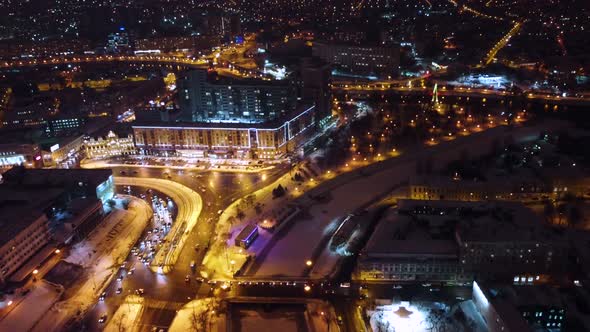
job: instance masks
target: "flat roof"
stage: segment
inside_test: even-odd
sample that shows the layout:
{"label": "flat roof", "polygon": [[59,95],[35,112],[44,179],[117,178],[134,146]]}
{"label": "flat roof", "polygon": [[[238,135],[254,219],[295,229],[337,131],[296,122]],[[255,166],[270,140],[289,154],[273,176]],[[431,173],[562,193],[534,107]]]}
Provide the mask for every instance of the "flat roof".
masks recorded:
{"label": "flat roof", "polygon": [[14,167],[3,174],[3,179],[6,184],[17,184],[21,186],[50,187],[66,187],[76,185],[80,182],[89,183],[95,187],[107,180],[112,174],[112,169],[27,169],[23,167]]}
{"label": "flat roof", "polygon": [[237,236],[236,239],[238,241],[242,241],[246,239],[258,228],[256,224],[248,224],[243,228]]}
{"label": "flat roof", "polygon": [[0,246],[6,243],[17,236],[21,232],[40,218],[45,215],[44,210],[57,198],[63,193],[63,189],[51,188],[46,188],[41,190],[25,188],[15,185],[1,184],[0,189]]}
{"label": "flat roof", "polygon": [[287,122],[291,121],[308,111],[313,109],[316,105],[301,105],[287,115],[264,122],[214,122],[175,122],[153,121],[137,121],[131,126],[134,128],[170,128],[181,129],[214,128],[231,130],[236,129],[246,130],[251,128],[262,129],[276,129],[281,127]]}
{"label": "flat roof", "polygon": [[423,218],[431,221],[453,219],[457,220],[457,234],[461,241],[481,241],[485,242],[504,241],[537,241],[541,242],[556,241],[563,239],[559,230],[552,228],[538,215],[521,203],[508,201],[480,201],[476,202],[466,201],[416,200],[400,200],[398,203],[400,211],[419,214]]}
{"label": "flat roof", "polygon": [[413,219],[410,215],[393,214],[383,219],[382,219],[376,227],[364,250],[365,254],[372,258],[390,258],[397,257],[399,258],[417,256],[429,256],[443,258],[456,258],[458,254],[458,247],[454,240],[454,225],[451,223],[440,223],[436,221],[432,223],[424,223]]}

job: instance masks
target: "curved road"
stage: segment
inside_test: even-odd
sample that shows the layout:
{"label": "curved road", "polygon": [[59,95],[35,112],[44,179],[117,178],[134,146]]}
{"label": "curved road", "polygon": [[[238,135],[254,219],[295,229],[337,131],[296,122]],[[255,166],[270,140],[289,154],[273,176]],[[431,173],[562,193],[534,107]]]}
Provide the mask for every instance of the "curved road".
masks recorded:
{"label": "curved road", "polygon": [[137,186],[151,188],[158,191],[171,198],[176,203],[178,210],[178,214],[172,228],[166,237],[166,245],[162,246],[156,254],[152,268],[159,272],[166,273],[170,271],[176,262],[189,234],[196,225],[203,206],[203,202],[201,196],[195,191],[185,186],[173,181],[163,179],[128,177],[114,177],[115,185],[132,186]]}

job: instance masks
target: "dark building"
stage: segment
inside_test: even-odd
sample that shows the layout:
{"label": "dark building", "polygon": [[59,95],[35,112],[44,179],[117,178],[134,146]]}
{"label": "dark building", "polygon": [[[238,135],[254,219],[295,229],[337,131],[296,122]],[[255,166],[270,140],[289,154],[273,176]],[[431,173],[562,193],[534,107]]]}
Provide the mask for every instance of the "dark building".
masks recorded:
{"label": "dark building", "polygon": [[103,202],[111,198],[113,194],[112,170],[26,169],[22,167],[14,167],[2,175],[2,184],[0,184],[0,238],[0,285],[9,281],[20,283],[44,260],[53,253],[56,245],[82,239],[104,218]]}
{"label": "dark building", "polygon": [[256,79],[235,79],[213,75],[209,75],[207,71],[198,69],[186,73],[179,83],[179,102],[182,113],[182,118],[186,121],[200,122],[247,123],[259,123],[281,117],[293,111],[296,105],[296,88],[289,80],[279,81],[268,81]]}
{"label": "dark building", "polygon": [[373,46],[350,44],[327,42],[319,42],[313,44],[312,55],[318,57],[325,61],[334,65],[334,67],[344,72],[359,75],[375,75],[383,77],[392,76],[397,76],[399,72],[400,56],[400,50],[399,46]]}
{"label": "dark building", "polygon": [[302,61],[301,70],[301,96],[303,101],[316,104],[316,112],[318,117],[323,118],[331,114],[332,97],[330,88],[332,76],[332,66],[316,58],[307,58]]}

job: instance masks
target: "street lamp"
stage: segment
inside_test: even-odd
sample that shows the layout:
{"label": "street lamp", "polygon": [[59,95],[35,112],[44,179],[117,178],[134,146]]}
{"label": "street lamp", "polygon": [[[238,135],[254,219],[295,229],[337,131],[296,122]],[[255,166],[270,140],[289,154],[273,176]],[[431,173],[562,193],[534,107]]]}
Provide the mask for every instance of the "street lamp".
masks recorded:
{"label": "street lamp", "polygon": [[308,260],[307,259],[306,264],[308,267],[312,265],[312,261],[310,260]]}
{"label": "street lamp", "polygon": [[304,291],[307,292],[308,292],[312,289],[311,288],[309,285],[305,285],[304,287]]}

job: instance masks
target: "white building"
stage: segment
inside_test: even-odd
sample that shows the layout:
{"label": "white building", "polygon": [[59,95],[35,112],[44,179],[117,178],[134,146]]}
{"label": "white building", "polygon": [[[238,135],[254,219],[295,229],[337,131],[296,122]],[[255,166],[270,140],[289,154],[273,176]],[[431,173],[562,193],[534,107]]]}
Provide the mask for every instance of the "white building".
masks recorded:
{"label": "white building", "polygon": [[101,137],[97,139],[92,138],[85,140],[84,145],[85,152],[88,159],[96,159],[107,158],[115,156],[135,154],[135,147],[132,134],[126,137],[118,137],[114,132],[110,131],[105,139]]}

